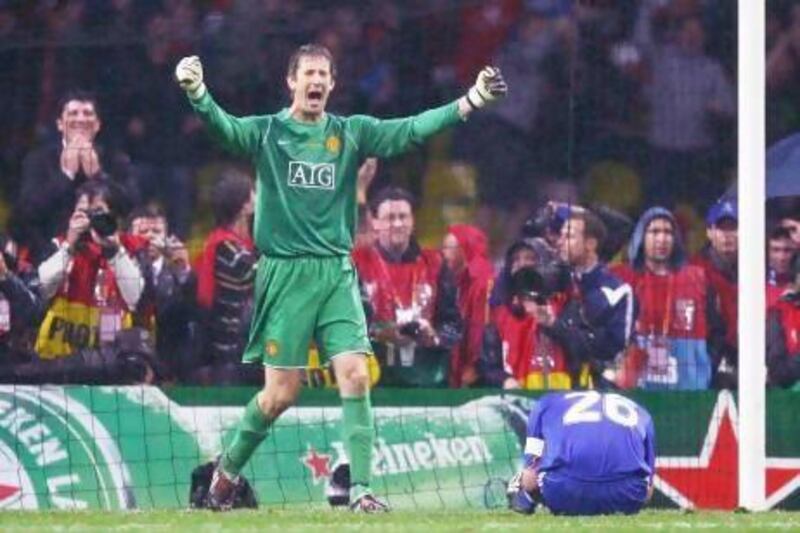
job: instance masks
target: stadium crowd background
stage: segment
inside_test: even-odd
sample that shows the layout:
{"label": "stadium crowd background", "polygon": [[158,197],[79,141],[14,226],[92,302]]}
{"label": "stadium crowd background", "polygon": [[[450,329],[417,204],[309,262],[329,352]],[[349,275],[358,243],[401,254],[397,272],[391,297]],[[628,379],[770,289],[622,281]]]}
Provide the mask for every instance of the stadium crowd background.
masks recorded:
{"label": "stadium crowd background", "polygon": [[[216,0],[110,1],[77,0],[68,2],[5,2],[0,5],[0,88],[8,104],[0,129],[0,168],[5,232],[19,247],[6,246],[36,304],[29,313],[15,313],[4,339],[3,379],[22,381],[80,381],[135,380],[213,383],[252,383],[261,375],[239,367],[228,374],[209,364],[208,339],[197,339],[196,331],[218,331],[220,338],[233,339],[229,324],[214,324],[215,302],[198,305],[194,298],[209,299],[201,274],[191,272],[221,212],[232,222],[248,204],[243,178],[251,169],[215,147],[172,79],[178,59],[195,53],[203,57],[209,88],[230,113],[241,115],[274,112],[287,104],[285,82],[287,57],[301,43],[315,41],[327,46],[337,59],[338,77],[329,110],[338,114],[364,113],[384,117],[412,114],[460,96],[483,64],[499,64],[511,88],[506,102],[432,141],[411,155],[379,163],[364,195],[367,204],[390,184],[404,187],[415,197],[415,233],[421,245],[440,249],[453,224],[472,224],[488,236],[487,260],[502,277],[509,251],[548,202],[609,207],[628,233],[645,210],[658,204],[670,210],[690,256],[701,252],[720,211],[735,222],[729,201],[735,174],[736,4],[725,0],[490,0],[482,1],[426,0],[353,2]],[[103,165],[110,182],[120,182],[126,200],[112,207],[124,225],[132,212],[145,219],[159,218],[153,206],[162,208],[178,249],[185,243],[189,253],[167,258],[180,264],[184,320],[178,336],[155,334],[159,344],[183,335],[191,341],[165,351],[148,349],[146,335],[113,343],[117,351],[137,353],[133,378],[122,369],[116,376],[81,370],[98,362],[126,367],[112,355],[66,353],[40,360],[32,347],[54,297],[39,287],[40,264],[53,255],[31,253],[31,228],[51,213],[35,213],[35,198],[48,192],[26,184],[25,163],[39,147],[63,142],[55,122],[63,110],[59,99],[78,87],[92,92],[101,121],[97,143],[111,164]],[[769,2],[768,137],[773,141],[797,129],[800,113],[792,91],[799,79],[792,48],[800,13],[793,2]],[[792,222],[800,218],[791,198],[770,205],[771,221],[789,228],[779,238],[794,253]],[[231,266],[236,281],[224,287],[244,302],[252,284],[252,272],[240,264]],[[476,376],[451,377],[451,386],[480,385]],[[151,332],[159,310],[150,309],[140,327]],[[234,341],[221,349],[230,363],[242,346]],[[237,328],[247,330],[240,304],[233,311]],[[65,233],[72,206],[64,219],[48,239]],[[611,255],[621,262],[624,234]],[[232,243],[231,258],[247,243]],[[157,302],[144,288],[142,302]],[[781,280],[781,290],[793,287],[793,280]],[[460,305],[462,323],[472,320]],[[496,283],[483,289],[487,300]],[[140,266],[145,284],[149,267]],[[108,193],[94,190],[88,199]],[[484,323],[490,322],[487,302]]]}

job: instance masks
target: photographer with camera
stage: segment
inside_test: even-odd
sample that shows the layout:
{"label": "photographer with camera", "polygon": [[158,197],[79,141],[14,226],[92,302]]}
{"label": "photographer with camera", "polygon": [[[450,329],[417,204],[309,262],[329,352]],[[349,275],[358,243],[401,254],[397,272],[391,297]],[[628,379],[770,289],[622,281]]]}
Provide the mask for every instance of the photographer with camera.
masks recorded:
{"label": "photographer with camera", "polygon": [[[509,277],[504,303],[492,309],[491,322],[484,330],[483,345],[478,367],[480,385],[508,389],[573,389],[572,373],[568,365],[569,361],[563,348],[554,338],[550,337],[546,328],[539,327],[539,318],[546,319],[552,314],[558,314],[565,303],[570,282],[569,272],[565,264],[559,261],[556,253],[543,238],[523,239],[512,245],[506,255]],[[585,374],[582,385],[586,385]]]}
{"label": "photographer with camera", "polygon": [[420,248],[414,236],[413,197],[406,190],[396,187],[387,187],[376,194],[371,204],[376,241],[373,245],[356,247],[353,258],[373,312],[369,327],[370,338],[381,366],[381,385],[405,387],[447,386],[451,348],[460,340],[462,324],[456,302],[456,289],[452,273],[444,266],[439,251]]}
{"label": "photographer with camera", "polygon": [[166,215],[158,206],[147,205],[134,209],[130,216],[130,234],[147,240],[146,254],[139,260],[146,288],[138,307],[144,326],[156,336],[156,353],[161,357],[165,357],[164,362],[169,368],[171,378],[186,380],[197,364],[195,353],[195,344],[198,315],[196,308],[196,278],[190,264],[189,254],[185,244],[174,235],[170,235]]}
{"label": "photographer with camera", "polygon": [[534,211],[531,215],[524,223],[521,229],[521,234],[523,238],[542,238],[550,247],[557,247],[562,226],[569,217],[571,212],[571,204],[549,200]]}
{"label": "photographer with camera", "polygon": [[[550,200],[536,210],[525,222],[521,230],[522,236],[526,238],[540,237],[546,240],[552,247],[557,247],[561,234],[561,229],[573,210],[580,210],[584,208],[568,203]],[[622,212],[603,204],[590,204],[587,209],[591,211],[604,223],[606,233],[603,245],[597,252],[598,257],[601,262],[610,263],[616,254],[627,244],[634,225],[633,220]]]}
{"label": "photographer with camera", "polygon": [[78,189],[75,206],[65,236],[54,238],[55,252],[38,267],[42,296],[49,306],[37,338],[36,350],[42,360],[71,359],[80,353],[87,368],[78,370],[71,366],[66,370],[75,370],[93,380],[116,381],[122,368],[114,365],[102,349],[114,347],[121,331],[132,327],[134,313],[143,291],[144,283],[140,267],[135,257],[145,247],[145,241],[119,231],[117,218],[115,214],[116,198],[107,184],[101,181],[89,181]]}
{"label": "photographer with camera", "polygon": [[634,319],[634,299],[631,287],[612,274],[600,260],[599,251],[603,249],[606,237],[606,226],[593,211],[573,206],[569,217],[563,225],[558,245],[560,257],[572,270],[572,281],[566,302],[560,310],[546,306],[540,307],[537,319],[538,325],[563,348],[568,358],[573,387],[580,383],[580,376],[585,363],[589,365],[591,376],[591,387],[603,387],[610,385],[602,376],[603,370],[626,346],[630,337]]}
{"label": "photographer with camera", "polygon": [[33,349],[31,338],[32,326],[41,314],[41,300],[38,290],[38,278],[30,266],[21,262],[18,256],[18,248],[15,242],[4,235],[0,235],[0,365],[3,369],[0,373],[4,381],[8,381],[7,375],[14,375],[14,365],[26,362],[31,359]]}

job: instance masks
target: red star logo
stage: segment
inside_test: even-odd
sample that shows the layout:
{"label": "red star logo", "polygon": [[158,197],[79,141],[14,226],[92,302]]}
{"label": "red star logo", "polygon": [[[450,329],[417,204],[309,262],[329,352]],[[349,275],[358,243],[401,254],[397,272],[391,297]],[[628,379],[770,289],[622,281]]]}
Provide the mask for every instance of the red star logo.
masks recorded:
{"label": "red star logo", "polygon": [[[699,456],[693,457],[659,457],[656,462],[655,487],[683,508],[734,509],[738,504],[738,458],[737,411],[731,394],[727,391],[721,391],[718,397]],[[766,475],[767,506],[771,508],[800,487],[800,459],[767,458]]]}
{"label": "red star logo", "polygon": [[15,495],[20,491],[20,488],[16,486],[0,484],[0,502]]}
{"label": "red star logo", "polygon": [[314,484],[319,483],[322,479],[326,479],[331,475],[330,464],[331,456],[328,454],[319,454],[310,444],[307,453],[301,460],[303,464],[309,468],[312,474]]}
{"label": "red star logo", "polygon": [[766,504],[766,508],[771,508],[796,491],[800,486],[800,459],[792,458],[768,458],[766,460],[766,491],[767,495]]}

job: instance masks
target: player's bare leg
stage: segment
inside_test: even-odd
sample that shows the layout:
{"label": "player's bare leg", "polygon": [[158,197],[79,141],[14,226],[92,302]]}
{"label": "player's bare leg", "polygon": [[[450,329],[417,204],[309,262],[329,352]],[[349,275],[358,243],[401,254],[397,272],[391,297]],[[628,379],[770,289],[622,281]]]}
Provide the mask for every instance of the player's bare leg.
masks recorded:
{"label": "player's bare leg", "polygon": [[280,415],[295,402],[301,386],[301,376],[299,370],[265,368],[265,388],[257,393],[247,406],[243,417],[239,424],[237,431],[231,443],[223,453],[214,472],[208,495],[208,507],[218,510],[228,510],[232,506],[234,492],[239,481],[238,474],[268,433],[269,428]]}
{"label": "player's bare leg", "polygon": [[343,439],[349,456],[351,485],[350,492],[350,507],[352,511],[369,513],[384,512],[389,510],[387,505],[375,498],[370,489],[372,450],[374,438],[374,426],[369,394],[369,374],[365,354],[357,353],[348,353],[334,357],[332,362],[342,401],[342,427]]}

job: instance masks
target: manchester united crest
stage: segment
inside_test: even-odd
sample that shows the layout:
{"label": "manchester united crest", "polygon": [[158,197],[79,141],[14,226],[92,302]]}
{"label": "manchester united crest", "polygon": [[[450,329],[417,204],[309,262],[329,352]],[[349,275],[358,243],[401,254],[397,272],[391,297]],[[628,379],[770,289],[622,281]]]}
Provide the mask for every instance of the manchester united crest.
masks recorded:
{"label": "manchester united crest", "polygon": [[266,354],[270,357],[276,357],[279,352],[279,346],[276,340],[268,340],[265,346],[265,350]]}
{"label": "manchester united crest", "polygon": [[337,136],[331,136],[327,138],[325,144],[326,150],[330,152],[335,154],[339,152],[341,148],[341,139]]}

